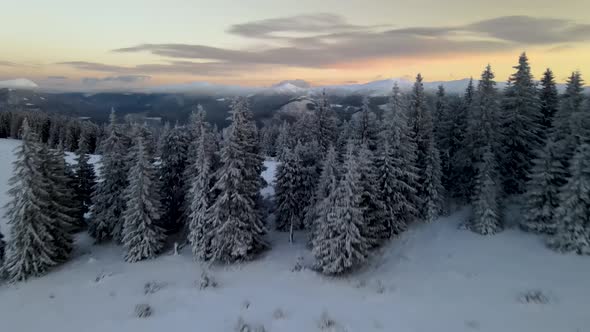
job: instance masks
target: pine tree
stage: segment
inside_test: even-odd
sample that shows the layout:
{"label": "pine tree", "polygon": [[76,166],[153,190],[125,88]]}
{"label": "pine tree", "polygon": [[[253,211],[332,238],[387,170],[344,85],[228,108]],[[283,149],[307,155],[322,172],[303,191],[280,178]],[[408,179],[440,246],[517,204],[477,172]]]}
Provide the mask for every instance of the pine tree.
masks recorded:
{"label": "pine tree", "polygon": [[128,182],[128,172],[129,166],[127,161],[128,143],[128,138],[122,134],[121,129],[116,122],[116,118],[114,110],[111,113],[109,131],[108,137],[102,142],[100,150],[103,154],[99,169],[102,180],[97,183],[92,199],[91,216],[89,231],[90,235],[99,243],[114,238],[118,243],[122,238],[122,233],[123,221],[122,214],[125,209],[125,201],[122,196],[124,190],[127,186]]}
{"label": "pine tree", "polygon": [[122,242],[126,251],[125,260],[129,262],[136,262],[144,259],[155,258],[162,248],[165,239],[164,230],[157,225],[163,211],[160,202],[157,170],[146,146],[145,138],[138,132],[135,138],[135,143],[130,152],[130,161],[132,165],[128,175],[128,185],[125,189],[123,196],[126,202],[126,207],[122,215],[124,222],[122,236]]}
{"label": "pine tree", "polygon": [[194,172],[196,176],[192,181],[191,190],[189,194],[190,200],[188,220],[188,226],[189,230],[188,239],[191,246],[194,257],[205,261],[211,255],[210,249],[212,244],[205,240],[210,238],[211,225],[208,221],[208,210],[211,204],[212,192],[211,194],[212,181],[211,154],[207,151],[205,134],[200,136],[196,150],[197,154],[195,163],[191,166],[195,168]]}
{"label": "pine tree", "polygon": [[482,160],[478,165],[478,173],[475,181],[475,185],[473,201],[473,214],[469,226],[472,231],[482,235],[488,235],[496,233],[503,229],[502,219],[500,214],[499,203],[499,185],[497,182],[497,167],[494,153],[490,150],[492,146],[488,145],[484,148]]}
{"label": "pine tree", "polygon": [[324,223],[329,205],[329,197],[332,192],[334,192],[339,181],[340,173],[338,157],[338,153],[332,145],[328,150],[326,155],[322,163],[321,173],[316,190],[313,196],[313,200],[311,204],[311,208],[306,212],[306,225],[311,231],[311,236],[312,242],[315,235],[315,231],[320,224]]}
{"label": "pine tree", "polygon": [[472,112],[474,108],[475,90],[472,77],[471,78],[462,99],[460,106],[458,107],[453,120],[453,127],[450,140],[450,154],[451,174],[449,177],[450,191],[454,196],[467,201],[470,199],[470,195],[472,176],[476,173],[474,166],[471,162],[472,152],[469,148],[469,126],[473,124],[474,118]]}
{"label": "pine tree", "polygon": [[583,103],[584,99],[583,90],[583,81],[579,72],[574,72],[568,79],[565,92],[562,97],[559,109],[555,115],[553,120],[552,137],[553,141],[557,144],[557,150],[558,158],[564,162],[566,167],[569,167],[569,163],[576,149],[580,142],[579,137],[584,124],[579,118],[583,111]]}
{"label": "pine tree", "polygon": [[388,221],[387,236],[389,238],[404,231],[409,223],[419,216],[418,208],[422,205],[420,200],[417,196],[418,180],[417,170],[415,166],[416,156],[416,144],[411,134],[399,87],[395,84],[391,94],[388,106],[385,110],[381,135],[382,142],[378,151],[376,162],[380,195],[380,199],[384,202]]}
{"label": "pine tree", "polygon": [[63,261],[68,257],[72,249],[72,242],[71,233],[81,230],[85,225],[81,211],[81,203],[77,199],[75,188],[75,181],[72,169],[65,161],[64,151],[60,148],[53,150],[49,149],[46,145],[42,145],[41,153],[41,157],[43,161],[43,175],[51,189],[52,211],[53,216],[56,220],[57,227],[54,239],[62,251]]}
{"label": "pine tree", "polygon": [[559,251],[572,252],[579,254],[590,254],[590,144],[582,143],[578,148],[572,160],[570,168],[571,176],[566,185],[560,190],[560,203],[555,215],[557,226],[557,232],[549,241],[549,246]]}
{"label": "pine tree", "polygon": [[13,198],[7,205],[6,217],[11,228],[11,236],[8,246],[4,268],[9,280],[13,282],[25,280],[31,277],[45,274],[50,268],[55,266],[62,260],[60,248],[56,247],[54,236],[57,228],[56,220],[52,214],[52,206],[51,189],[47,180],[43,177],[44,167],[41,152],[42,147],[38,141],[37,135],[31,132],[27,120],[24,120],[22,131],[22,143],[16,150],[16,160],[14,164],[14,174],[9,183],[11,187],[8,193]]}
{"label": "pine tree", "polygon": [[492,152],[500,150],[498,142],[502,141],[499,130],[499,117],[500,107],[497,88],[493,73],[489,64],[482,74],[481,80],[479,81],[477,89],[468,118],[468,126],[464,144],[464,153],[460,156],[463,161],[462,173],[469,181],[464,191],[470,197],[474,197],[475,178],[479,172],[478,167],[482,161],[485,151],[489,145]]}
{"label": "pine tree", "polygon": [[541,109],[540,109],[542,118],[540,123],[542,132],[546,136],[552,126],[553,119],[559,107],[559,97],[553,73],[548,67],[543,75],[543,77],[540,82],[541,86],[539,93],[540,105]]}
{"label": "pine tree", "polygon": [[323,274],[340,274],[357,267],[366,260],[370,243],[363,235],[363,231],[366,227],[361,206],[361,195],[360,176],[356,157],[355,157],[353,144],[349,143],[343,169],[344,173],[336,189],[330,196],[325,218],[323,223],[317,225],[316,234],[312,244],[312,252],[315,258],[317,267]]}
{"label": "pine tree", "polygon": [[[416,154],[417,186],[417,196],[421,201],[426,202],[432,194],[430,190],[428,181],[432,171],[433,155],[437,153],[433,142],[434,137],[433,130],[432,116],[427,107],[422,80],[422,76],[418,73],[412,92],[410,99],[410,118],[409,123],[412,135],[416,143]],[[421,219],[429,219],[428,209],[419,210]],[[439,164],[436,168],[441,169]]]}
{"label": "pine tree", "polygon": [[289,149],[293,149],[295,146],[292,135],[291,131],[291,127],[285,120],[281,125],[279,129],[279,134],[277,138],[276,147],[277,160],[282,161],[285,156],[285,152]]}
{"label": "pine tree", "polygon": [[315,139],[318,143],[323,153],[327,152],[330,146],[335,145],[338,135],[338,126],[337,119],[331,107],[325,92],[323,91],[316,114],[317,121],[315,126],[316,130]]}
{"label": "pine tree", "polygon": [[424,195],[422,199],[424,206],[424,220],[427,222],[432,222],[440,215],[443,209],[444,199],[443,200],[444,193],[444,189],[441,182],[442,175],[439,154],[439,152],[434,145],[433,139],[431,141],[431,147],[429,148],[430,154],[426,156],[424,178],[423,186],[424,190]]}
{"label": "pine tree", "polygon": [[556,229],[556,223],[555,213],[559,204],[559,190],[564,184],[563,180],[566,176],[567,171],[564,166],[563,162],[557,158],[556,152],[557,146],[552,140],[549,140],[544,148],[535,159],[525,197],[525,209],[524,220],[520,225],[522,229],[539,233],[554,234]]}
{"label": "pine tree", "polygon": [[160,167],[159,171],[162,184],[162,201],[164,212],[160,221],[160,225],[168,231],[176,231],[180,229],[182,224],[182,219],[185,202],[186,190],[195,175],[194,170],[189,168],[189,163],[188,155],[188,151],[195,148],[189,145],[197,145],[200,136],[195,143],[189,143],[189,135],[184,128],[176,127],[168,131],[161,141]]}
{"label": "pine tree", "polygon": [[357,159],[361,194],[360,206],[363,211],[364,226],[362,230],[362,235],[368,242],[371,247],[377,247],[387,232],[389,225],[386,218],[385,205],[379,194],[379,189],[376,185],[378,179],[378,175],[374,156],[366,144],[359,146]]}
{"label": "pine tree", "polygon": [[376,149],[379,130],[378,128],[376,115],[369,109],[369,99],[365,97],[362,104],[361,110],[353,115],[351,120],[354,133],[354,138],[361,144],[366,144],[372,152]]}
{"label": "pine tree", "polygon": [[451,146],[453,138],[452,133],[453,135],[454,118],[451,113],[444,87],[439,85],[436,96],[434,127],[435,146],[439,152],[440,156],[440,166],[442,173],[441,182],[444,188],[449,188],[450,184],[451,168],[450,164],[451,158]]}
{"label": "pine tree", "polygon": [[90,158],[88,154],[89,147],[84,136],[82,136],[79,143],[79,147],[76,158],[76,163],[73,170],[74,173],[75,183],[74,187],[78,202],[81,202],[80,211],[83,216],[89,211],[92,204],[92,195],[96,186],[96,177],[93,165],[88,162]]}
{"label": "pine tree", "polygon": [[541,148],[541,141],[539,122],[541,121],[540,104],[536,88],[526,54],[522,53],[519,59],[519,64],[514,67],[517,71],[510,78],[505,93],[503,106],[500,118],[500,127],[502,132],[500,169],[502,170],[503,188],[507,194],[519,194],[524,192],[529,170],[532,166],[532,161],[535,157],[535,151]]}
{"label": "pine tree", "polygon": [[207,222],[211,228],[205,236],[205,242],[209,246],[203,250],[209,254],[204,260],[230,262],[248,259],[269,246],[264,239],[266,231],[261,215],[257,208],[257,201],[262,182],[260,177],[262,166],[262,158],[257,152],[255,124],[251,118],[246,100],[240,97],[232,105],[232,122],[228,130],[221,152],[221,166],[216,173],[216,182],[213,188],[217,193],[209,210]]}
{"label": "pine tree", "polygon": [[[276,226],[278,230],[290,232],[290,242],[293,242],[293,231],[298,230],[303,228],[303,221],[306,201],[310,198],[305,196],[307,192],[305,185],[307,185],[305,177],[304,165],[298,153],[287,149],[284,159],[281,164],[278,165],[277,170],[275,190],[276,204]],[[300,147],[301,143],[297,145]]]}

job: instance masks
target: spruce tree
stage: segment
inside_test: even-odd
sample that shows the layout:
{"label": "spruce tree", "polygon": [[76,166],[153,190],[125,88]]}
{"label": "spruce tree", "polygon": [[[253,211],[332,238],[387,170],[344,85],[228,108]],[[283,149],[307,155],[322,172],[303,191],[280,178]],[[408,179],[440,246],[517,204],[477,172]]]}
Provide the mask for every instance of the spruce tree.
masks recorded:
{"label": "spruce tree", "polygon": [[391,94],[388,106],[384,112],[383,127],[381,134],[382,142],[377,154],[376,165],[378,169],[378,185],[380,193],[380,198],[385,204],[385,209],[389,226],[387,227],[388,238],[404,231],[409,223],[419,216],[418,208],[422,205],[420,200],[417,196],[418,180],[417,170],[415,165],[416,159],[416,145],[408,125],[408,120],[399,87],[395,84]]}
{"label": "spruce tree", "polygon": [[557,146],[550,138],[545,147],[533,162],[534,165],[532,169],[525,197],[525,207],[524,220],[520,225],[522,229],[534,232],[550,234],[554,234],[556,230],[556,222],[555,213],[559,205],[559,190],[564,184],[563,179],[565,179],[567,171],[562,161],[556,155]]}
{"label": "spruce tree", "polygon": [[539,93],[541,112],[541,129],[545,138],[549,133],[549,131],[552,126],[553,118],[559,107],[559,97],[555,80],[554,75],[551,69],[547,68],[543,75],[543,77],[540,82],[541,86]]}
{"label": "spruce tree", "polygon": [[424,212],[423,213],[425,222],[432,222],[440,215],[443,210],[444,200],[444,189],[441,182],[442,174],[438,148],[434,146],[433,140],[431,138],[431,146],[428,151],[430,152],[425,161],[426,168],[424,172],[424,179],[423,186],[424,194],[422,198]]}
{"label": "spruce tree", "polygon": [[471,164],[472,152],[469,148],[468,135],[468,129],[474,118],[472,114],[474,106],[475,90],[472,77],[471,78],[458,108],[454,113],[453,124],[450,141],[450,166],[449,187],[450,191],[454,196],[469,202],[470,197],[471,183],[472,179],[469,175],[475,174],[474,165]]}
{"label": "spruce tree", "polygon": [[561,99],[559,110],[557,111],[553,120],[553,126],[551,135],[553,140],[557,145],[558,158],[563,161],[569,169],[569,163],[576,149],[580,142],[579,137],[580,132],[584,124],[580,117],[583,112],[583,103],[584,99],[583,88],[584,83],[579,72],[573,72],[567,81],[566,90]]}
{"label": "spruce tree", "polygon": [[190,145],[197,145],[199,138],[193,143],[189,143],[189,135],[183,127],[175,127],[169,131],[161,140],[160,166],[159,171],[162,184],[162,201],[164,212],[160,221],[160,225],[169,231],[177,231],[181,228],[183,212],[185,203],[186,190],[195,175],[194,169],[190,169],[188,155],[190,149],[196,149]]}
{"label": "spruce tree", "polygon": [[279,128],[279,134],[277,138],[276,147],[277,160],[282,161],[285,156],[287,149],[293,149],[295,146],[292,135],[291,130],[291,126],[285,120]]}
{"label": "spruce tree", "polygon": [[377,146],[378,134],[379,132],[376,115],[370,110],[368,96],[363,99],[361,110],[353,115],[351,120],[355,139],[360,144],[365,144],[371,151],[375,150]]}
{"label": "spruce tree", "polygon": [[122,213],[125,209],[125,201],[122,196],[124,190],[127,186],[128,182],[128,167],[127,157],[129,144],[128,139],[121,131],[120,127],[116,122],[116,118],[114,110],[111,113],[108,137],[102,142],[101,147],[102,157],[99,168],[99,173],[102,180],[97,183],[92,199],[91,215],[89,231],[90,235],[99,243],[114,238],[118,243],[123,238],[121,233],[123,225]]}
{"label": "spruce tree", "polygon": [[191,166],[195,168],[194,172],[196,176],[192,181],[190,193],[189,192],[190,201],[188,218],[188,230],[189,228],[188,240],[191,246],[194,257],[198,259],[205,260],[211,256],[211,243],[206,240],[211,239],[211,225],[208,221],[209,208],[211,204],[212,192],[211,194],[212,180],[211,155],[206,146],[206,136],[202,134],[197,143],[195,163]]}
{"label": "spruce tree", "polygon": [[323,222],[317,225],[316,234],[313,240],[312,252],[316,261],[316,266],[322,273],[331,275],[346,272],[361,265],[366,259],[371,242],[364,236],[363,231],[366,227],[361,206],[361,192],[360,177],[357,160],[354,154],[354,145],[349,142],[343,168],[343,175],[335,191],[331,193],[327,210]]}
{"label": "spruce tree", "polygon": [[135,143],[130,152],[131,167],[128,176],[128,186],[124,189],[123,197],[126,202],[126,207],[122,215],[124,222],[122,236],[122,242],[125,249],[125,261],[130,262],[135,262],[145,259],[154,258],[161,251],[165,238],[163,229],[158,226],[158,221],[163,213],[159,195],[160,191],[157,170],[142,135],[139,132],[135,138]]}
{"label": "spruce tree", "polygon": [[315,138],[321,149],[322,153],[327,152],[328,148],[336,143],[338,135],[338,126],[337,119],[331,106],[324,90],[318,104],[318,108],[316,112],[316,117],[317,121],[314,127],[316,129]]}
{"label": "spruce tree", "polygon": [[451,168],[450,164],[452,156],[451,145],[453,141],[454,118],[451,112],[444,87],[439,85],[436,95],[436,99],[434,117],[434,128],[435,146],[439,152],[440,156],[440,168],[442,172],[441,182],[444,188],[449,188],[450,184]]}
{"label": "spruce tree", "polygon": [[[432,156],[437,153],[433,142],[434,138],[432,118],[431,112],[428,109],[426,102],[422,80],[422,76],[418,73],[410,98],[409,108],[410,112],[409,124],[411,129],[412,136],[416,143],[416,153],[417,189],[417,197],[424,202],[431,198],[431,194],[428,181],[433,171],[432,164],[434,160]],[[428,209],[421,209],[419,212],[422,219],[429,219]],[[441,169],[439,164],[436,168]],[[436,160],[440,162],[437,156]]]}
{"label": "spruce tree", "polygon": [[571,176],[566,185],[560,190],[560,201],[559,206],[555,214],[557,229],[556,233],[548,242],[549,246],[557,250],[567,252],[574,252],[578,254],[590,254],[590,144],[584,142],[578,148],[571,162],[570,170]]}
{"label": "spruce tree", "polygon": [[475,180],[474,196],[472,200],[473,210],[473,214],[470,221],[469,227],[472,231],[482,235],[490,235],[498,232],[503,229],[502,219],[499,206],[499,185],[498,180],[496,158],[489,144],[483,150],[482,160],[478,165],[478,173]]}
{"label": "spruce tree", "polygon": [[541,148],[541,140],[539,123],[541,119],[540,103],[538,98],[536,84],[533,79],[526,54],[522,53],[519,59],[519,64],[514,67],[517,71],[510,77],[508,85],[504,94],[504,100],[500,118],[500,126],[502,133],[500,161],[500,167],[503,179],[503,191],[508,194],[519,194],[524,192],[526,183],[528,179],[528,173],[532,165],[532,161],[535,157],[535,151]]}
{"label": "spruce tree", "polygon": [[340,165],[338,159],[338,153],[332,145],[328,150],[326,155],[322,163],[321,173],[316,190],[313,196],[313,200],[311,204],[311,208],[307,210],[306,217],[306,225],[311,231],[311,236],[312,242],[315,235],[315,231],[319,225],[323,223],[327,214],[327,210],[329,206],[329,197],[332,192],[334,192],[338,183],[340,175]]}
{"label": "spruce tree", "polygon": [[[289,231],[291,243],[293,240],[293,231],[298,230],[303,228],[305,204],[309,199],[305,186],[307,185],[305,177],[304,165],[298,153],[287,148],[284,159],[277,168],[275,191],[276,207],[276,226],[279,231]],[[301,143],[297,145],[300,147]]]}
{"label": "spruce tree", "polygon": [[6,217],[10,226],[11,236],[6,254],[4,269],[8,279],[13,282],[25,280],[31,277],[43,275],[52,267],[56,266],[62,259],[62,252],[56,245],[54,237],[58,225],[52,213],[52,204],[51,189],[48,182],[44,177],[44,167],[41,152],[42,147],[38,141],[37,135],[32,133],[27,121],[25,119],[22,130],[22,143],[16,150],[16,160],[14,164],[14,174],[9,183],[11,187],[8,193],[12,198],[7,205]]}
{"label": "spruce tree", "polygon": [[249,113],[247,102],[244,98],[238,98],[232,105],[231,118],[232,122],[228,130],[221,152],[221,165],[216,174],[216,182],[213,188],[217,193],[209,210],[207,222],[211,230],[207,233],[205,241],[208,246],[204,251],[208,253],[204,260],[231,262],[252,258],[255,254],[268,247],[264,237],[266,229],[257,205],[261,183],[260,173],[262,168],[262,158],[257,152],[255,125]]}
{"label": "spruce tree", "polygon": [[386,218],[385,205],[380,196],[379,189],[376,185],[378,180],[378,174],[375,162],[375,157],[366,144],[362,144],[358,150],[358,165],[359,179],[361,194],[360,206],[363,211],[364,226],[362,230],[362,234],[371,247],[376,247],[380,244],[380,240],[384,238],[389,226]]}
{"label": "spruce tree", "polygon": [[81,202],[80,211],[83,216],[88,213],[92,204],[92,195],[96,186],[96,176],[94,166],[88,162],[90,158],[88,154],[89,147],[84,136],[82,136],[79,143],[79,147],[76,158],[76,163],[73,169],[75,181],[75,192],[77,197],[77,201]]}
{"label": "spruce tree", "polygon": [[500,148],[498,141],[502,141],[499,129],[499,117],[500,107],[498,93],[494,79],[494,75],[489,64],[483,72],[477,88],[468,119],[468,126],[464,144],[464,151],[462,158],[464,162],[462,168],[463,176],[467,178],[468,182],[464,191],[470,197],[474,197],[475,179],[479,172],[479,166],[482,161],[485,150],[489,148],[495,155]]}

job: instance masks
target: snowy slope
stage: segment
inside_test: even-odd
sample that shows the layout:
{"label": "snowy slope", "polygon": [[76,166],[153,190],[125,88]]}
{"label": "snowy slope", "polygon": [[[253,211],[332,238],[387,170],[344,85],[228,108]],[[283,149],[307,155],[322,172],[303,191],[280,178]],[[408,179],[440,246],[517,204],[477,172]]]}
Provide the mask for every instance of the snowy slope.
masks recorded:
{"label": "snowy slope", "polygon": [[[296,272],[291,271],[300,256],[305,264],[312,262],[309,252],[305,247],[305,234],[296,234],[296,244],[290,245],[285,234],[271,233],[272,249],[253,262],[228,266],[215,266],[210,272],[220,284],[218,288],[201,290],[195,286],[203,267],[194,262],[188,249],[176,257],[167,253],[154,260],[133,264],[123,262],[121,248],[113,245],[94,246],[86,235],[78,235],[74,259],[43,277],[21,284],[0,286],[0,331],[36,332],[40,331],[87,332],[233,331],[239,316],[251,324],[263,324],[268,332],[297,332],[320,331],[318,324],[323,312],[335,320],[340,327],[331,331],[460,332],[476,331],[493,332],[581,332],[590,330],[590,318],[587,313],[590,296],[590,265],[587,257],[559,255],[545,248],[538,237],[515,230],[508,230],[496,236],[486,238],[458,229],[459,223],[466,218],[467,212],[461,211],[430,225],[415,225],[401,237],[382,249],[364,270],[346,278],[327,278],[306,269]],[[0,192],[5,192],[11,159],[11,149],[18,143],[10,140],[0,140]],[[549,299],[548,304],[522,303],[519,299],[521,292],[540,289]],[[148,302],[153,308],[153,316],[145,319],[134,318],[134,305]],[[144,294],[144,284],[150,281],[159,281],[165,286],[154,294]],[[270,180],[276,164],[268,161],[265,179]],[[282,318],[275,314],[279,308],[284,314]]]}
{"label": "snowy slope", "polygon": [[16,79],[0,81],[0,88],[13,88],[30,89],[34,89],[39,87],[36,83],[30,80],[22,78],[17,78],[19,79]]}

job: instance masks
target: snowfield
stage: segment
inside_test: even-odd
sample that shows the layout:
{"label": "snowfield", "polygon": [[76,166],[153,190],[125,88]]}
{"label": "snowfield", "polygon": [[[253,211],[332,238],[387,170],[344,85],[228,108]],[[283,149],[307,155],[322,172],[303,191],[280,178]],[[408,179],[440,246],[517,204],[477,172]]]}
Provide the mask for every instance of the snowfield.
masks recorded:
{"label": "snowfield", "polygon": [[[287,234],[270,232],[272,249],[253,262],[228,266],[212,266],[208,273],[220,284],[215,288],[199,289],[199,280],[204,267],[194,261],[186,248],[177,256],[168,251],[154,260],[131,264],[123,262],[123,248],[112,245],[94,246],[87,234],[78,235],[73,259],[43,277],[12,285],[0,285],[0,331],[15,332],[59,331],[64,332],[233,331],[240,317],[253,328],[263,325],[267,332],[298,332],[319,331],[328,316],[334,323],[327,331],[460,332],[464,331],[513,332],[590,332],[590,262],[588,257],[558,254],[545,248],[541,238],[511,228],[495,236],[484,237],[457,228],[468,215],[467,208],[433,223],[414,225],[400,237],[384,247],[363,270],[347,277],[335,278],[324,277],[308,269],[295,270],[298,260],[305,267],[312,263],[309,250],[305,246],[306,234],[297,232],[295,245],[288,244]],[[12,171],[13,150],[19,141],[0,139],[0,206],[7,202],[7,183]],[[137,318],[134,312],[137,304],[149,304],[153,312],[149,318]],[[264,176],[270,184],[277,164],[267,161]],[[0,217],[0,229],[9,237],[6,221]],[[145,284],[155,281],[158,285],[146,294]],[[272,195],[272,188],[265,188],[265,195]]]}

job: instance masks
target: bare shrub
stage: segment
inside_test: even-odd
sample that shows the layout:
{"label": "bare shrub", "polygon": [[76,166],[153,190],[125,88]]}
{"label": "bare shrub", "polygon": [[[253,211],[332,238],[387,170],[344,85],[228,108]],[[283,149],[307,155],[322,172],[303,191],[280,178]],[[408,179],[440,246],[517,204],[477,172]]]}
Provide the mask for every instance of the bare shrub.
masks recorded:
{"label": "bare shrub", "polygon": [[137,317],[142,318],[146,318],[151,316],[152,314],[152,309],[150,305],[148,304],[142,303],[144,304],[137,304],[135,307],[135,313]]}

